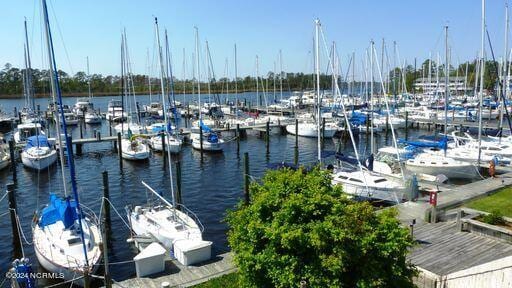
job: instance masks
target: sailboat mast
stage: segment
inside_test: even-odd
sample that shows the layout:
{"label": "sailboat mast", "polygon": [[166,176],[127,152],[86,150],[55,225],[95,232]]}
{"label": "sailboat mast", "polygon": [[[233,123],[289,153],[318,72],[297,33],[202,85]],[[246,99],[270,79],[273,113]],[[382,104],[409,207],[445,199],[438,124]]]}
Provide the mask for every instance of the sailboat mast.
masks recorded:
{"label": "sailboat mast", "polygon": [[[57,142],[59,145],[59,155],[61,167],[61,172],[63,184],[63,188],[65,197],[68,195],[67,190],[67,183],[65,180],[66,176],[64,166],[65,168],[65,160],[64,149],[60,149],[63,147],[63,142],[61,138],[61,131],[60,112],[56,105],[54,109],[57,134]],[[45,17],[45,32],[46,42],[48,50],[49,75],[50,79],[52,79],[55,72],[54,67],[50,64],[53,62],[52,55],[50,51],[50,45],[49,26],[47,16],[43,16]],[[52,80],[50,83],[53,104],[57,105],[57,96],[56,98],[57,89],[55,81]],[[46,10],[46,1],[42,0],[43,5],[43,9]],[[65,134],[66,139],[68,134]],[[71,149],[67,151],[72,151]]]}
{"label": "sailboat mast", "polygon": [[33,95],[32,82],[32,70],[31,66],[30,47],[28,39],[27,24],[26,18],[24,22],[25,37],[26,45],[25,43],[26,51],[26,55],[27,73],[26,71],[27,79],[27,95],[30,99],[31,107],[32,105],[32,110],[35,111],[35,96]]}
{"label": "sailboat mast", "polygon": [[210,106],[210,108],[212,103],[211,98],[211,83],[212,79],[211,74],[211,69],[209,59],[210,58],[209,53],[209,48],[208,41],[206,41],[206,50],[207,68],[207,73],[208,83],[207,85],[208,95]]}
{"label": "sailboat mast", "polygon": [[[202,120],[201,107],[201,99],[200,80],[200,75],[199,56],[199,43],[198,28],[196,27],[194,27],[195,31],[195,49],[196,61],[197,79],[198,99],[199,113],[199,117],[200,121]],[[200,124],[202,124],[201,121]]]}
{"label": "sailboat mast", "polygon": [[482,125],[482,109],[483,93],[484,83],[485,61],[485,31],[486,27],[485,12],[485,0],[482,0],[482,6],[481,27],[482,31],[481,40],[481,52],[480,79],[479,112],[479,118],[478,141],[478,159],[477,163],[480,164],[481,156],[481,147]]}
{"label": "sailboat mast", "polygon": [[87,67],[88,86],[88,95],[90,101],[91,99],[91,95],[92,97],[91,90],[91,85],[90,76],[89,63],[89,59],[87,55],[86,59]]}
{"label": "sailboat mast", "polygon": [[369,117],[370,123],[370,131],[371,135],[370,140],[370,150],[371,154],[375,154],[374,139],[373,118],[374,103],[373,99],[374,91],[374,77],[373,73],[374,69],[374,57],[373,52],[375,48],[374,47],[374,42],[372,39],[371,44],[371,48],[370,48],[372,52],[370,54],[370,107],[370,113],[368,119]]}
{"label": "sailboat mast", "polygon": [[[504,108],[505,104],[504,102],[507,96],[508,88],[507,82],[508,78],[507,75],[508,59],[507,55],[508,49],[508,42],[509,26],[509,22],[508,3],[506,3],[505,6],[505,23],[504,48],[502,74],[502,85],[503,93],[504,97],[499,97],[501,98],[500,121],[500,127],[502,130],[503,124]],[[500,139],[501,141],[501,136]]]}
{"label": "sailboat mast", "polygon": [[320,86],[320,76],[319,53],[319,40],[320,20],[316,18],[315,23],[316,28],[315,31],[315,65],[316,73],[317,107],[317,149],[318,147],[317,155],[317,159],[320,164],[321,162],[321,140],[320,111],[321,107]]}
{"label": "sailboat mast", "polygon": [[[449,71],[450,73],[449,65],[448,36],[448,26],[445,26],[445,96],[444,103],[445,109],[444,118],[445,116],[444,131],[445,137],[447,137],[447,132],[448,112],[448,97],[450,89],[449,86]],[[447,149],[444,149],[444,155],[446,158]]]}
{"label": "sailboat mast", "polygon": [[[156,32],[158,55],[160,67],[160,81],[162,102],[164,111],[165,131],[164,140],[169,142],[168,124],[169,126],[168,116],[166,112],[167,111],[167,107],[165,99],[165,82],[164,80],[165,76],[162,49],[160,41],[160,36],[159,32],[158,21],[155,16],[155,32]],[[173,216],[176,217],[175,209],[176,205],[175,200],[174,185],[173,181],[172,168],[170,149],[166,149],[165,144],[162,148],[163,150],[167,150],[167,155],[169,171],[170,185],[171,191]]]}
{"label": "sailboat mast", "polygon": [[261,102],[259,94],[259,58],[257,54],[256,56],[256,90],[257,104],[258,110],[261,103],[259,102]]}
{"label": "sailboat mast", "polygon": [[282,52],[283,51],[279,50],[279,57],[280,73],[280,77],[279,75],[280,81],[280,99],[282,102],[283,94],[283,86],[282,88],[283,80],[283,75],[282,58]]}
{"label": "sailboat mast", "polygon": [[[46,1],[42,0],[44,14],[45,30],[50,70],[52,74],[52,94],[55,98],[56,93],[58,101],[64,133],[67,139],[67,129],[63,111],[62,96],[60,91],[60,87],[57,67],[55,59],[52,37],[49,22],[48,12],[47,8]],[[74,164],[73,153],[67,153],[68,166],[70,171],[71,184],[77,211],[80,231],[79,232],[82,244],[85,259],[86,269],[89,265],[87,250],[84,238],[84,233],[82,227],[82,221],[83,217],[78,195]],[[66,139],[66,145],[67,151],[72,151],[72,143]],[[59,132],[58,137],[59,141],[61,145],[61,136]],[[60,150],[63,151],[63,146],[60,146]],[[60,127],[58,123],[56,127]],[[64,166],[62,166],[62,170],[64,170]],[[63,177],[64,185],[65,187],[65,182]]]}
{"label": "sailboat mast", "polygon": [[237,120],[238,118],[238,91],[237,87],[238,79],[237,60],[237,47],[235,43],[234,45],[234,60],[235,84],[235,116]]}
{"label": "sailboat mast", "polygon": [[149,52],[149,47],[147,50],[147,61],[148,67],[147,66],[148,78],[149,98],[149,102],[152,103],[152,93],[151,76],[151,68],[152,66],[150,61]]}

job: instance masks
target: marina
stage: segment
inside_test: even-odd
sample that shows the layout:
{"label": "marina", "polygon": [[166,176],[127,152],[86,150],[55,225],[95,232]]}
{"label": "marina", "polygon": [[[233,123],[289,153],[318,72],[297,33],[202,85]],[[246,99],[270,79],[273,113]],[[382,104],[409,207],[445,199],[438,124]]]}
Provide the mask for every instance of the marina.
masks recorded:
{"label": "marina", "polygon": [[[336,31],[331,22],[312,19],[306,32],[313,32],[312,46],[304,60],[309,68],[299,73],[286,72],[280,47],[271,60],[256,54],[252,70],[247,70],[248,56],[235,44],[219,49],[214,39],[226,37],[195,25],[186,31],[186,37],[169,28],[168,14],[163,19],[153,15],[136,29],[123,27],[109,52],[108,65],[117,67],[115,75],[96,74],[93,62],[104,70],[101,56],[93,60],[84,54],[86,72],[62,71],[70,57],[64,41],[58,18],[69,19],[55,13],[61,4],[38,0],[33,17],[20,21],[23,57],[21,69],[7,63],[0,73],[0,212],[0,234],[6,237],[0,244],[0,286],[18,288],[49,287],[237,287],[410,287],[429,288],[512,287],[512,217],[509,206],[512,189],[512,99],[511,84],[512,50],[508,52],[508,4],[504,5],[505,19],[504,43],[490,37],[486,1],[481,0],[479,30],[481,39],[477,57],[460,59],[450,25],[438,26],[439,35],[434,51],[413,56],[414,65],[409,64],[410,50],[401,58],[397,41],[368,39],[363,50],[346,54],[326,32]],[[213,64],[218,52],[225,58],[223,71]],[[492,45],[504,45],[504,55],[497,59]],[[141,43],[148,45],[142,74]],[[297,55],[291,52],[289,66],[296,70]],[[185,45],[179,58],[175,52],[177,43]],[[237,283],[222,284],[225,279],[238,279]]]}

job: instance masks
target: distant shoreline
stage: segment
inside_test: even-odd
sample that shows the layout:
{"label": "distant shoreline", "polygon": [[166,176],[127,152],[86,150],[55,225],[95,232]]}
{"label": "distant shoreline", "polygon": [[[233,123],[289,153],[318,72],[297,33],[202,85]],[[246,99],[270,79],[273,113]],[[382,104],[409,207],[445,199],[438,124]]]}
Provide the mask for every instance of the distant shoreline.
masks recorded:
{"label": "distant shoreline", "polygon": [[[108,92],[94,92],[93,95],[95,97],[111,97],[120,96],[118,92],[114,93]],[[65,97],[88,97],[87,91],[82,93],[63,93],[62,96]],[[23,95],[16,94],[14,95],[0,95],[0,99],[23,99]],[[34,98],[50,98],[50,94],[36,94]],[[223,91],[212,91],[213,94],[235,94],[233,90],[226,93]],[[255,90],[239,90],[238,92],[239,94],[243,93],[256,92]],[[144,91],[142,92],[136,92],[136,95],[149,95],[149,91]],[[179,96],[183,94],[183,91],[175,91],[175,95]],[[196,94],[196,91],[185,91],[185,94],[191,95],[192,93]],[[264,92],[268,94],[272,94],[273,90]],[[288,93],[291,91],[283,91],[283,93]],[[153,93],[153,95],[159,95],[159,93]],[[279,94],[280,92],[276,90],[276,94]],[[301,90],[290,90],[293,91],[303,91]],[[202,91],[202,94],[207,92],[206,91]]]}

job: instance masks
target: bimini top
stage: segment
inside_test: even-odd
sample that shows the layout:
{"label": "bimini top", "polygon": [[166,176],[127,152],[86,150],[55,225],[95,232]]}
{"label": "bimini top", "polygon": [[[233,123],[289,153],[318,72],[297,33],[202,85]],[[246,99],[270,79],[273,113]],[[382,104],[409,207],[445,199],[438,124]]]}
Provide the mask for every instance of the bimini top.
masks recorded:
{"label": "bimini top", "polygon": [[47,137],[45,135],[39,134],[41,135],[33,136],[29,137],[27,140],[26,149],[34,147],[50,147]]}
{"label": "bimini top", "polygon": [[59,221],[62,221],[65,228],[66,229],[73,225],[78,218],[76,207],[76,202],[68,197],[64,199],[59,198],[56,194],[50,193],[50,200],[48,206],[43,209],[41,217],[39,223],[38,223],[40,227],[44,227],[55,223]]}

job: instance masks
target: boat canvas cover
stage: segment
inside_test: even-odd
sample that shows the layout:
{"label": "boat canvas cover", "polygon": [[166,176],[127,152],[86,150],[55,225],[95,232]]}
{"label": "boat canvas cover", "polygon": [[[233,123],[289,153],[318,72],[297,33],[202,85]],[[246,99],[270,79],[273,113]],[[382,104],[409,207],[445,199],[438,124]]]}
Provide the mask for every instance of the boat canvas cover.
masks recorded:
{"label": "boat canvas cover", "polygon": [[68,197],[64,199],[60,199],[56,194],[51,193],[50,198],[49,205],[43,209],[41,218],[39,222],[39,226],[42,227],[56,223],[58,221],[62,221],[66,229],[73,225],[78,218],[76,207],[76,202]]}
{"label": "boat canvas cover", "polygon": [[28,149],[34,147],[50,147],[48,140],[46,136],[39,134],[41,135],[33,136],[32,136],[27,139],[27,143],[25,149]]}
{"label": "boat canvas cover", "polygon": [[416,147],[431,148],[447,149],[447,138],[445,137],[438,141],[429,141],[431,140],[425,141],[407,141],[403,139],[399,139],[399,144],[404,144]]}

